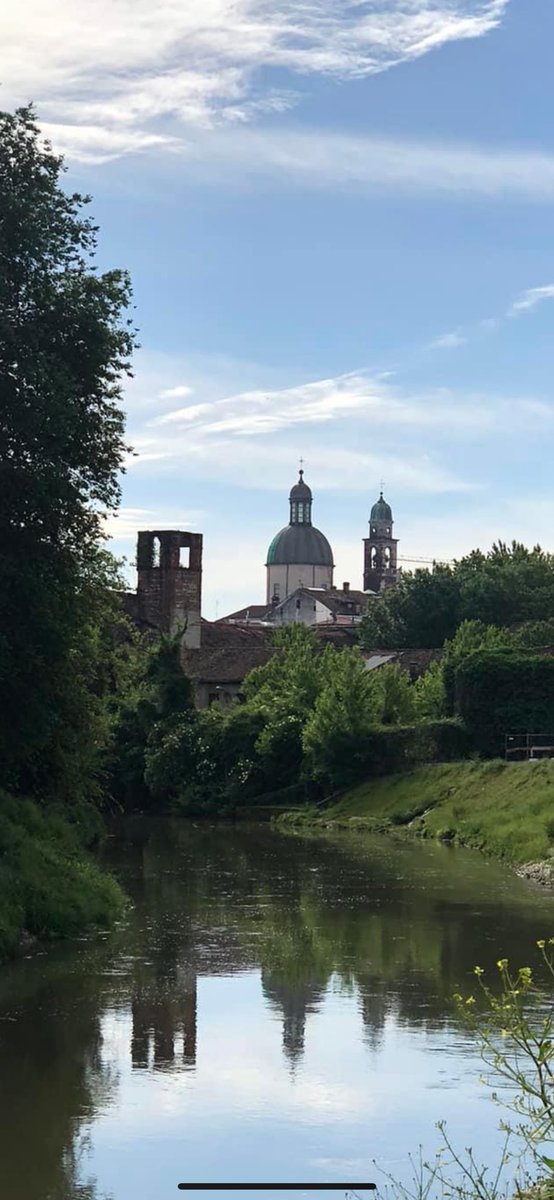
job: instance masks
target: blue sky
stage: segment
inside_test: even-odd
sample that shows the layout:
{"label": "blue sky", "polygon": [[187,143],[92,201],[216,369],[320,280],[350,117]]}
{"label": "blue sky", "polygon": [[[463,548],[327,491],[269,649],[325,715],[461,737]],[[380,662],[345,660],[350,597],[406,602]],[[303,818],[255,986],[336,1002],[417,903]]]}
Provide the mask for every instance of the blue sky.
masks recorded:
{"label": "blue sky", "polygon": [[67,158],[70,184],[93,194],[93,212],[101,227],[101,264],[128,266],[133,278],[141,347],[126,398],[130,438],[137,451],[125,476],[122,511],[109,525],[115,551],[132,559],[136,529],[178,526],[203,531],[205,539],[205,616],[263,599],[265,553],[272,536],[288,519],[287,495],[302,454],[314,496],[314,520],[333,543],[338,580],[361,586],[362,540],[381,477],[393,507],[401,556],[447,559],[502,536],[554,547],[552,336],[554,313],[553,0],[159,0],[31,0],[3,20],[2,105],[34,100],[45,129]]}

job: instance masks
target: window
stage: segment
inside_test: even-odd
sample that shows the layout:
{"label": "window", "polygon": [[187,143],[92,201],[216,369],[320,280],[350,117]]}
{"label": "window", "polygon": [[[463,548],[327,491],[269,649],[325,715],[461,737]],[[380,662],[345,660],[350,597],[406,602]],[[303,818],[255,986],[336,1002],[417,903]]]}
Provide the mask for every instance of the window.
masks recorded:
{"label": "window", "polygon": [[160,568],[160,555],[161,547],[159,538],[155,537],[152,543],[152,568]]}
{"label": "window", "polygon": [[190,569],[190,547],[181,546],[179,550],[179,566],[186,569]]}
{"label": "window", "polygon": [[302,502],[297,505],[297,517],[298,523],[303,523],[304,517],[304,506]]}

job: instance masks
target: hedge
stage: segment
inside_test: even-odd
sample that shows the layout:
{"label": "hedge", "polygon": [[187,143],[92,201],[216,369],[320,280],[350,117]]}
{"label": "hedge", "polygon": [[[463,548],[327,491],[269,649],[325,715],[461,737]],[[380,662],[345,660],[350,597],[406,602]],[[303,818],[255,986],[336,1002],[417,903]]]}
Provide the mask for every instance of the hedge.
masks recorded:
{"label": "hedge", "polygon": [[396,773],[424,763],[453,761],[466,757],[469,751],[469,743],[466,731],[462,723],[455,718],[424,722],[412,726],[383,726],[375,728],[364,739],[357,756],[359,767],[359,777]]}
{"label": "hedge", "polygon": [[505,734],[554,734],[554,658],[502,651],[475,652],[459,666],[455,675],[454,699],[456,712],[465,725],[474,748],[485,756],[496,757],[504,754]]}

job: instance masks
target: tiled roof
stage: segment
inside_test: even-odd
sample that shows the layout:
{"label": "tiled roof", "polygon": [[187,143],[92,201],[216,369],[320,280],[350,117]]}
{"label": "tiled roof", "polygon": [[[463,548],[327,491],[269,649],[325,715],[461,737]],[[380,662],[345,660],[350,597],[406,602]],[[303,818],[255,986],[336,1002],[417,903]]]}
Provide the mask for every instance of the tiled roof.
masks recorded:
{"label": "tiled roof", "polygon": [[257,620],[262,620],[271,609],[271,606],[266,604],[251,604],[242,609],[227,615],[225,617],[219,618],[216,624],[219,624],[230,621],[244,621],[248,619]]}
{"label": "tiled roof", "polygon": [[374,648],[362,650],[362,654],[367,664],[369,670],[378,668],[388,662],[393,662],[397,664],[404,670],[408,671],[412,678],[418,678],[423,675],[432,663],[441,659],[443,655],[442,649],[400,649]]}
{"label": "tiled roof", "polygon": [[267,662],[274,652],[271,631],[257,627],[231,625],[219,622],[215,623],[202,621],[201,634],[201,645],[199,649],[185,650],[183,656],[183,664],[186,672],[195,682],[220,683],[240,683],[251,670]]}
{"label": "tiled roof", "polygon": [[364,610],[367,605],[369,597],[368,594],[361,591],[350,589],[346,591],[338,588],[326,589],[307,588],[303,589],[318,600],[332,611],[342,611],[347,613],[349,604],[362,607]]}

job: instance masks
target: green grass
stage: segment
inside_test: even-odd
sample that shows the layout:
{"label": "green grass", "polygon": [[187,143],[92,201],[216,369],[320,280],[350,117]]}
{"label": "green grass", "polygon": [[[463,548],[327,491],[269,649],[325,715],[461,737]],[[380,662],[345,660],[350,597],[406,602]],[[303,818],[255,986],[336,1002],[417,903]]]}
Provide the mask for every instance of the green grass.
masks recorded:
{"label": "green grass", "polygon": [[0,794],[0,958],[8,957],[16,951],[24,932],[39,938],[68,937],[91,927],[108,927],[122,912],[125,905],[124,894],[115,880],[99,868],[83,847],[77,828],[59,815],[40,808],[34,803]]}
{"label": "green grass", "polygon": [[485,762],[465,762],[426,766],[405,774],[370,780],[345,793],[339,800],[317,816],[312,812],[305,817],[312,823],[376,830],[408,825],[419,834],[453,840],[510,862],[515,865],[554,857],[554,761],[508,764],[496,760]]}

